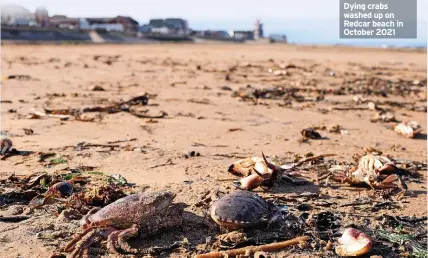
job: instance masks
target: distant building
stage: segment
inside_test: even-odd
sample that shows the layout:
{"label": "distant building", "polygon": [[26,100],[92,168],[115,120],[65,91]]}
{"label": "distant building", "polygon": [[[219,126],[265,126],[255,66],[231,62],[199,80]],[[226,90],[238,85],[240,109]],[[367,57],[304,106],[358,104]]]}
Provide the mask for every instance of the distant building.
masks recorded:
{"label": "distant building", "polygon": [[49,16],[48,11],[47,9],[42,7],[38,7],[35,12],[35,19],[38,24],[40,24],[41,27],[46,27],[48,25],[49,21]]}
{"label": "distant building", "polygon": [[130,17],[126,16],[118,16],[113,19],[114,21],[114,23],[118,23],[123,25],[125,31],[134,33],[138,31],[139,29],[139,24],[137,21]]}
{"label": "distant building", "polygon": [[178,35],[187,35],[189,34],[189,30],[187,21],[183,19],[179,18],[168,18],[164,20],[165,28],[166,26],[169,30],[169,34],[170,33]]}
{"label": "distant building", "polygon": [[286,35],[276,34],[273,34],[269,35],[269,41],[272,43],[279,42],[284,43],[288,43],[288,40]]}
{"label": "distant building", "polygon": [[230,31],[229,35],[234,38],[240,40],[253,40],[254,38],[254,32],[252,31]]}
{"label": "distant building", "polygon": [[164,27],[164,20],[162,19],[152,19],[149,21],[149,25],[153,28],[159,28]]}
{"label": "distant building", "polygon": [[49,18],[49,24],[50,26],[59,28],[64,29],[79,29],[80,21],[78,18],[70,18],[64,15],[55,15]]}
{"label": "distant building", "polygon": [[[167,18],[165,19],[152,19],[150,20],[148,26],[144,25],[144,32],[148,33],[149,28],[151,33],[160,34],[182,35],[189,35],[190,32],[187,21],[183,19],[179,18]],[[140,30],[143,34],[142,28],[141,27]]]}
{"label": "distant building", "polygon": [[148,24],[143,24],[145,25],[140,26],[139,31],[140,32],[144,34],[144,33],[148,33],[152,32],[153,27],[152,26]]}
{"label": "distant building", "polygon": [[132,32],[138,32],[139,28],[139,23],[130,17],[124,16],[119,16],[111,18],[69,18],[63,15],[56,15],[51,17],[49,21],[53,26],[60,28],[76,29],[91,30],[104,30],[109,31]]}
{"label": "distant building", "polygon": [[261,21],[259,20],[257,20],[255,24],[254,33],[254,39],[258,39],[263,38],[263,24],[259,22]]}
{"label": "distant building", "polygon": [[123,25],[114,20],[110,18],[80,18],[79,21],[79,28],[83,30],[98,30],[113,31],[117,31],[121,32],[125,31],[125,29]]}
{"label": "distant building", "polygon": [[228,32],[227,31],[217,30],[206,30],[204,31],[195,31],[194,34],[195,36],[211,38],[219,38],[217,39],[226,38],[230,38],[230,36]]}

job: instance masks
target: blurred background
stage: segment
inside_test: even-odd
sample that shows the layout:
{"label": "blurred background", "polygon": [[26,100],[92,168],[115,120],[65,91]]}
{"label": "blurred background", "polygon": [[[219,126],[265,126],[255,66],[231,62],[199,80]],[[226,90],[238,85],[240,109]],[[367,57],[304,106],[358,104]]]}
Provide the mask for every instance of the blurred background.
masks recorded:
{"label": "blurred background", "polygon": [[[213,1],[205,1],[183,0],[179,1],[167,0],[162,1],[146,0],[142,1],[130,0],[115,1],[109,0],[96,0],[86,1],[82,0],[68,1],[42,0],[21,0],[2,3],[1,7],[2,39],[19,40],[54,40],[58,39],[71,40],[111,41],[154,40],[219,40],[250,41],[263,39],[278,42],[283,42],[301,44],[334,44],[386,47],[426,47],[427,37],[427,18],[428,1],[418,1],[418,39],[339,39],[339,0],[320,1],[314,0],[297,1],[285,0],[264,1],[246,0],[227,1],[223,0]],[[99,31],[89,35],[73,33],[77,30],[82,31]],[[49,29],[68,29],[69,33],[47,30]],[[36,32],[36,28],[44,28],[44,34]],[[22,27],[19,31],[11,30],[11,27]],[[27,26],[32,27],[30,31],[21,31]]]}

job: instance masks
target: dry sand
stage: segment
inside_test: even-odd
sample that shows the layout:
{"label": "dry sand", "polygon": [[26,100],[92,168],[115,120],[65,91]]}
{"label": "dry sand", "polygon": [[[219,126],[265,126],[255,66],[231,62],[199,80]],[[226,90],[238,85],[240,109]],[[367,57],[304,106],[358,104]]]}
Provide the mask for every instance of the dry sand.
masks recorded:
{"label": "dry sand", "polygon": [[[325,100],[314,104],[293,102],[293,107],[281,107],[281,101],[265,100],[259,106],[232,97],[232,92],[220,89],[228,85],[233,91],[250,84],[254,87],[270,87],[274,85],[290,85],[300,82],[300,87],[327,89],[339,88],[345,79],[365,74],[391,79],[417,80],[426,81],[426,51],[397,51],[333,47],[308,47],[277,45],[182,44],[161,44],[156,45],[134,45],[2,46],[2,75],[24,74],[32,76],[33,80],[7,80],[2,83],[1,130],[9,135],[17,149],[38,152],[53,151],[67,158],[68,163],[47,168],[37,162],[38,155],[14,156],[0,162],[0,172],[14,172],[18,174],[29,174],[42,171],[52,173],[68,167],[72,168],[81,165],[92,166],[108,175],[119,173],[132,183],[149,186],[153,189],[168,188],[178,193],[177,200],[193,205],[207,189],[232,190],[231,181],[218,181],[235,178],[227,173],[228,166],[240,157],[259,156],[263,150],[268,156],[282,158],[310,152],[315,154],[334,153],[339,161],[352,161],[352,154],[370,146],[383,150],[395,158],[426,162],[426,112],[414,111],[405,108],[386,106],[394,111],[398,120],[410,119],[418,121],[424,129],[421,136],[411,140],[400,136],[390,129],[391,123],[373,123],[369,121],[373,110],[333,110],[323,113],[319,110],[352,102],[353,95],[338,96],[326,94]],[[26,119],[32,107],[41,110],[45,107],[53,109],[79,108],[104,104],[113,100],[125,100],[147,92],[158,96],[149,100],[149,106],[144,107],[154,114],[163,110],[169,115],[152,123],[145,119],[123,112],[98,116],[96,122],[64,121],[56,118]],[[46,257],[65,242],[57,240],[49,241],[37,239],[36,234],[54,226],[41,222],[44,216],[14,224],[0,223],[0,257]],[[381,211],[389,214],[426,216],[426,183],[409,183],[409,192],[401,208]],[[297,187],[286,184],[273,191],[283,193],[316,191],[333,196],[342,196],[349,200],[366,193],[367,189],[335,188],[312,186]],[[349,134],[345,135],[319,131],[329,139],[299,143],[301,129],[322,124],[340,124]],[[109,142],[129,140],[133,138],[137,140],[119,144],[140,147],[145,151],[102,151],[98,148],[78,151],[65,147],[84,142],[102,144]],[[289,69],[290,75],[282,77],[266,72],[272,65],[272,59],[276,63],[287,63],[312,69],[307,71]],[[186,236],[193,244],[205,242],[205,238],[214,232],[209,230],[200,235],[183,232],[158,236],[154,240],[167,236],[176,240]],[[426,107],[425,100],[417,101],[414,96],[401,96],[392,93],[388,97],[368,96],[370,100],[410,102]],[[189,151],[198,151],[202,156],[186,159],[182,156]],[[230,81],[225,80],[226,69],[237,64],[237,70],[230,74]],[[95,61],[96,56],[118,56],[109,63],[102,57]],[[35,134],[26,136],[22,128],[31,128]],[[106,91],[91,91],[97,85],[103,87]],[[196,215],[203,216],[200,210],[193,210]],[[136,246],[145,240],[135,240]],[[328,76],[333,70],[336,76]]]}

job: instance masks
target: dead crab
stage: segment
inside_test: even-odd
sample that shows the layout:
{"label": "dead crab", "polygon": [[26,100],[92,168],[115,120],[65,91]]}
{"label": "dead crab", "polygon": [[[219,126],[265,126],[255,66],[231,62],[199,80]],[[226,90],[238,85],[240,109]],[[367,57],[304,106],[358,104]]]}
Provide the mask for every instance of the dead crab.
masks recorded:
{"label": "dead crab", "polygon": [[[366,184],[373,189],[391,189],[402,188],[397,198],[401,198],[407,190],[407,186],[401,177],[402,173],[402,169],[398,168],[393,161],[384,156],[371,154],[367,154],[360,159],[358,166],[351,169],[344,174],[339,174],[334,176],[333,179],[337,181],[346,182],[352,185]],[[397,181],[401,184],[397,185],[393,181]]]}
{"label": "dead crab", "polygon": [[142,237],[151,235],[162,229],[182,224],[183,207],[178,204],[173,204],[172,202],[176,195],[174,193],[165,191],[146,193],[142,192],[122,198],[100,209],[96,208],[90,211],[81,221],[84,231],[69,242],[65,248],[65,252],[73,252],[71,257],[79,257],[89,252],[89,248],[95,241],[96,237],[107,238],[107,247],[112,253],[117,253],[116,248],[118,247],[127,252],[135,253],[138,251],[130,247],[126,241],[128,239],[136,236],[139,231]]}
{"label": "dead crab", "polygon": [[213,203],[211,207],[210,214],[211,218],[219,225],[223,228],[230,230],[254,226],[259,224],[268,222],[275,218],[275,214],[280,211],[274,204],[267,201],[253,192],[241,190],[237,190],[237,191],[227,194]]}
{"label": "dead crab", "polygon": [[236,162],[229,167],[228,172],[234,174],[232,175],[243,177],[238,181],[234,182],[234,186],[239,189],[244,190],[251,190],[256,188],[260,186],[266,190],[272,188],[275,182],[277,182],[281,177],[282,168],[277,166],[271,161],[270,162],[262,152],[262,158],[256,157],[247,158]]}

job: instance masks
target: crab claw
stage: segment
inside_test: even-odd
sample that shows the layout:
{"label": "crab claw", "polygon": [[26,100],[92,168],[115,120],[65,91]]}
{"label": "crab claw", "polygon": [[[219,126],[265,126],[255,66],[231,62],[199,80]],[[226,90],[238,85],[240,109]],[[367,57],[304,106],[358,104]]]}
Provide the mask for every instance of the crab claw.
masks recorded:
{"label": "crab claw", "polygon": [[359,256],[363,255],[367,253],[371,250],[373,246],[373,242],[371,238],[362,232],[356,229],[352,228],[347,228],[343,233],[342,237],[337,240],[339,244],[335,249],[336,253],[341,256],[347,257],[351,257]]}
{"label": "crab claw", "polygon": [[260,176],[258,174],[255,174],[251,175],[241,179],[238,181],[233,182],[233,185],[237,188],[241,190],[252,190],[258,187],[262,183],[264,179]]}
{"label": "crab claw", "polygon": [[262,184],[264,187],[269,188],[273,187],[274,183],[277,181],[281,168],[280,168],[273,164],[269,162],[263,152],[262,151],[262,156],[266,165],[271,171],[272,172],[268,173],[269,177],[267,179],[265,175],[264,177],[265,179]]}

